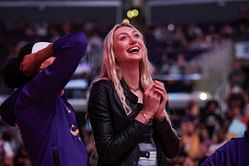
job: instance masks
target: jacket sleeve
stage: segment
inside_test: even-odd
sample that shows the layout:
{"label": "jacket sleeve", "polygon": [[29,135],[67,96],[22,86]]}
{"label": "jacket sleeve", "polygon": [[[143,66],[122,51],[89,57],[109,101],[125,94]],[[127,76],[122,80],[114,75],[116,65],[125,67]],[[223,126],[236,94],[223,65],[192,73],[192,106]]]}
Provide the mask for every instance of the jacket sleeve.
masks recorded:
{"label": "jacket sleeve", "polygon": [[92,86],[88,103],[88,112],[92,127],[93,127],[93,131],[97,149],[101,163],[108,165],[115,165],[118,161],[122,161],[133,149],[142,137],[144,132],[148,130],[152,126],[145,125],[139,122],[134,120],[132,124],[125,128],[119,133],[114,133],[114,128],[110,111],[111,111],[109,102],[110,98],[108,96],[107,86],[97,82]]}
{"label": "jacket sleeve", "polygon": [[14,92],[1,104],[0,109],[0,113],[2,120],[8,124],[8,125],[15,126],[15,123],[16,119],[14,111],[14,107],[16,103],[17,97],[18,99],[18,90]]}
{"label": "jacket sleeve", "polygon": [[179,150],[179,139],[177,135],[176,131],[172,130],[172,129],[169,123],[166,119],[166,118],[162,121],[158,121],[154,120],[154,123],[155,135],[166,156],[167,157],[171,158],[176,156],[178,154]]}
{"label": "jacket sleeve", "polygon": [[21,99],[26,100],[24,99],[39,101],[45,104],[49,104],[50,102],[54,102],[54,100],[61,92],[68,81],[69,81],[77,66],[84,54],[86,50],[87,46],[87,41],[86,36],[81,32],[77,32],[79,33],[74,33],[60,38],[53,43],[53,51],[56,58],[54,62],[40,73],[35,76],[29,83],[24,86],[24,92]]}

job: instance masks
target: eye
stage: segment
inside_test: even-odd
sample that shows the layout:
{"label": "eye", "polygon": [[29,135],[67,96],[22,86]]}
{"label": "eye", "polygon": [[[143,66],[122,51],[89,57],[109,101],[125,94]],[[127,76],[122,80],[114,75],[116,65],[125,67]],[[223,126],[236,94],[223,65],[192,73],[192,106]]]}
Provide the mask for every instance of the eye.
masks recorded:
{"label": "eye", "polygon": [[134,35],[136,38],[140,38],[140,34],[139,33],[135,33]]}
{"label": "eye", "polygon": [[120,36],[119,35],[119,40],[123,41],[124,40],[128,37],[124,35]]}

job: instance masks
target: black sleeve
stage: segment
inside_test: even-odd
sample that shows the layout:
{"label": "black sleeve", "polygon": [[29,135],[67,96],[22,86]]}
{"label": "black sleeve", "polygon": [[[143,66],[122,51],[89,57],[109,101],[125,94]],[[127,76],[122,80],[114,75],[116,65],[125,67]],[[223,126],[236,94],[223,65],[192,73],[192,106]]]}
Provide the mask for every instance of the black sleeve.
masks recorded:
{"label": "black sleeve", "polygon": [[166,156],[170,158],[174,157],[178,154],[179,150],[179,139],[177,135],[176,131],[173,131],[169,123],[166,119],[166,118],[162,121],[158,121],[154,120],[154,123],[155,135]]}

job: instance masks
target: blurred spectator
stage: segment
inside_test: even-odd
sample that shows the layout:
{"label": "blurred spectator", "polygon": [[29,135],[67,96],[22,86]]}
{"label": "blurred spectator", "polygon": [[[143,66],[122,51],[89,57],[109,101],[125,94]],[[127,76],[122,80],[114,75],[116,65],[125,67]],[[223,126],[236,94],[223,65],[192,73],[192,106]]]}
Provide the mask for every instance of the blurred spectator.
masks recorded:
{"label": "blurred spectator", "polygon": [[199,26],[198,26],[194,23],[190,23],[187,28],[187,35],[190,39],[194,39],[202,33],[202,31]]}
{"label": "blurred spectator", "polygon": [[198,157],[197,163],[198,163],[208,154],[209,148],[212,143],[212,141],[209,136],[208,131],[206,127],[201,125],[196,126],[199,128],[197,129],[199,132],[200,143],[201,143],[200,150],[199,159]]}
{"label": "blurred spectator", "polygon": [[179,46],[181,50],[186,49],[188,45],[188,42],[185,35],[183,31],[183,27],[180,25],[175,25],[174,37],[175,41],[180,43],[180,46]]}
{"label": "blurred spectator", "polygon": [[88,51],[89,56],[87,56],[88,60],[89,65],[90,63],[91,68],[91,72],[93,76],[95,76],[99,73],[102,60],[102,47],[103,41],[99,34],[97,30],[92,30],[89,36],[89,43],[87,53]]}
{"label": "blurred spectator", "polygon": [[14,166],[29,166],[33,165],[31,164],[31,160],[30,160],[26,151],[27,150],[25,150],[23,145],[21,145],[18,150],[15,157],[14,162]]}
{"label": "blurred spectator", "polygon": [[177,56],[177,60],[176,63],[179,69],[179,74],[183,75],[186,74],[188,65],[188,63],[186,59],[184,54],[182,53],[181,53]]}
{"label": "blurred spectator", "polygon": [[230,24],[226,23],[225,24],[221,29],[220,32],[222,36],[226,39],[230,38],[234,35],[235,31],[234,33],[235,30],[234,29]]}
{"label": "blurred spectator", "polygon": [[86,143],[86,147],[88,154],[88,165],[91,166],[95,166],[97,165],[98,157],[97,150],[95,144],[92,128],[90,122],[90,121],[87,117],[87,115],[85,115],[85,121],[84,125],[78,125],[82,127],[80,128],[81,132],[81,137],[83,138],[85,145]]}
{"label": "blurred spectator", "polygon": [[238,87],[242,89],[244,88],[246,81],[246,75],[244,71],[242,70],[241,66],[241,62],[238,60],[237,59],[234,63],[233,69],[230,72],[228,76],[228,80],[230,84],[230,88],[233,89],[234,87]]}
{"label": "blurred spectator", "polygon": [[162,64],[160,70],[159,68],[159,73],[164,74],[169,74],[170,67],[170,63],[171,63],[167,56],[168,55],[163,55],[162,58]]}
{"label": "blurred spectator", "polygon": [[10,143],[7,140],[6,141],[0,133],[0,166],[14,166],[13,163],[14,153],[12,148],[11,147]]}
{"label": "blurred spectator", "polygon": [[220,128],[221,122],[222,124],[222,119],[218,112],[219,106],[218,102],[215,100],[211,100],[207,102],[206,105],[204,112],[204,113],[201,118],[200,123],[201,123],[207,128],[208,132],[209,138],[212,139],[213,135],[214,132],[219,130]]}
{"label": "blurred spectator", "polygon": [[43,22],[44,23],[39,23],[35,24],[36,34],[41,37],[43,37],[47,36],[47,32],[48,34],[47,29],[47,25],[48,27],[47,23]]}
{"label": "blurred spectator", "polygon": [[231,135],[238,136],[242,136],[246,128],[244,124],[240,121],[239,117],[240,117],[238,112],[240,111],[240,108],[236,106],[234,107],[233,107],[231,111],[232,111],[232,114],[233,118],[229,126],[228,131]]}
{"label": "blurred spectator", "polygon": [[193,160],[195,160],[199,158],[200,152],[200,148],[201,146],[199,137],[198,132],[196,129],[196,126],[194,122],[194,119],[189,116],[185,116],[182,120],[181,122],[180,132],[182,139],[183,146],[183,150],[186,152],[187,156],[188,156]]}
{"label": "blurred spectator", "polygon": [[178,165],[185,166],[195,166],[197,163],[197,159],[199,158],[199,154],[201,146],[199,137],[197,133],[196,127],[194,122],[194,118],[188,115],[184,115],[180,120],[180,123],[179,132],[181,136],[180,146],[180,150],[179,155],[172,159],[168,159],[169,165],[173,165],[180,166]]}
{"label": "blurred spectator", "polygon": [[72,31],[72,24],[68,23],[64,23],[62,27],[63,27],[62,30],[63,30],[63,34],[70,34]]}
{"label": "blurred spectator", "polygon": [[238,22],[237,21],[238,25],[247,25],[248,27],[249,23],[249,11],[248,6],[241,6],[239,11],[239,15]]}
{"label": "blurred spectator", "polygon": [[225,144],[228,139],[229,139],[227,133],[227,128],[226,126],[222,126],[216,133],[213,138],[212,142],[208,150],[206,155],[208,155],[208,156],[214,153],[216,149],[217,149],[223,145],[224,144]]}
{"label": "blurred spectator", "polygon": [[190,99],[186,112],[186,116],[188,116],[192,118],[192,119],[195,124],[199,123],[200,108],[197,102],[195,101],[197,100],[192,99],[191,101]]}
{"label": "blurred spectator", "polygon": [[160,65],[161,61],[161,55],[160,44],[159,44],[161,41],[160,35],[161,37],[163,36],[161,28],[154,29],[156,28],[153,26],[149,26],[145,28],[144,38],[146,46],[148,50],[148,57],[153,66],[159,67],[158,64]]}
{"label": "blurred spectator", "polygon": [[241,120],[242,123],[247,124],[249,123],[249,103],[246,103],[248,104],[244,107],[243,114]]}
{"label": "blurred spectator", "polygon": [[207,40],[208,40],[211,45],[212,43],[212,47],[214,47],[214,48],[218,46],[223,42],[221,42],[222,40],[221,35],[219,34],[217,26],[214,24],[212,23],[208,25]]}
{"label": "blurred spectator", "polygon": [[244,133],[246,129],[246,125],[245,124],[241,122],[241,115],[245,102],[243,97],[241,93],[231,93],[229,97],[227,102],[228,108],[228,116],[229,120],[228,129],[229,134],[230,134],[233,136],[243,136]]}

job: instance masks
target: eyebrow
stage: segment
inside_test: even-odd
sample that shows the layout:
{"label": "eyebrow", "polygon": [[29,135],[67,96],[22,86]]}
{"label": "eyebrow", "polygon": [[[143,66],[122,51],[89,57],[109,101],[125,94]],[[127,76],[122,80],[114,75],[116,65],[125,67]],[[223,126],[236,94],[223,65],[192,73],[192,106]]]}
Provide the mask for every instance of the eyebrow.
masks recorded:
{"label": "eyebrow", "polygon": [[[119,37],[121,35],[127,35],[129,33],[123,32],[117,35]],[[139,32],[135,30],[134,31],[133,29],[132,34],[137,33]]]}

